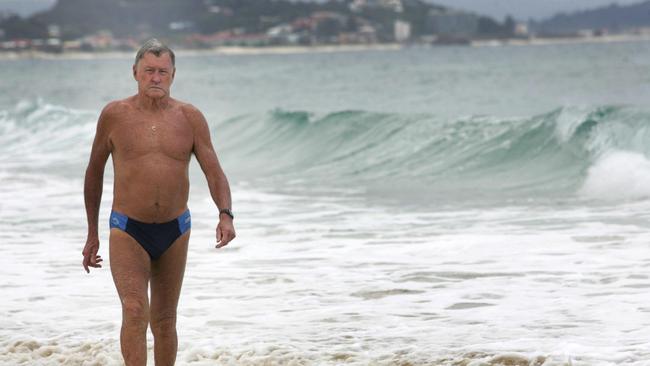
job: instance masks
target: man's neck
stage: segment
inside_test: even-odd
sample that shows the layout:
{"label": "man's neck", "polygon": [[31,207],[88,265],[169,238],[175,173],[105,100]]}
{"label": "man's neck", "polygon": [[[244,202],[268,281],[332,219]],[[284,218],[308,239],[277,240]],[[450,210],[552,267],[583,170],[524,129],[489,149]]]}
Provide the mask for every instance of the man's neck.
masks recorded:
{"label": "man's neck", "polygon": [[168,95],[161,98],[151,98],[145,95],[139,94],[136,97],[136,104],[140,109],[152,112],[161,111],[167,109],[170,103],[170,99]]}

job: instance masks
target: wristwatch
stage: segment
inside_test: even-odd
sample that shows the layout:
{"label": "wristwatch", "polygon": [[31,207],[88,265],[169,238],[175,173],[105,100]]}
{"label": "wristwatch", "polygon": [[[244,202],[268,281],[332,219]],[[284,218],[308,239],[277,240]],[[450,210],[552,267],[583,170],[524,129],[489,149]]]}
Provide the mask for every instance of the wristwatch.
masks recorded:
{"label": "wristwatch", "polygon": [[234,216],[231,210],[232,209],[226,208],[222,209],[219,212],[220,216],[221,214],[225,214],[231,217],[231,219],[234,219]]}

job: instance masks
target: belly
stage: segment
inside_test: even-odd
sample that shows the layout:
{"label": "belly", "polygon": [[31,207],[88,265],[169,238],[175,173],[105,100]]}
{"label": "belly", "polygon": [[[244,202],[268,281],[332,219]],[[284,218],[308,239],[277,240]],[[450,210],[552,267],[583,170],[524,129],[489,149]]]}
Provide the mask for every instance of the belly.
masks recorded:
{"label": "belly", "polygon": [[189,188],[188,168],[189,162],[181,161],[170,158],[162,154],[152,154],[143,157],[126,161],[114,162],[115,179],[114,186],[113,209],[139,221],[157,223],[169,221],[179,216],[187,207]]}

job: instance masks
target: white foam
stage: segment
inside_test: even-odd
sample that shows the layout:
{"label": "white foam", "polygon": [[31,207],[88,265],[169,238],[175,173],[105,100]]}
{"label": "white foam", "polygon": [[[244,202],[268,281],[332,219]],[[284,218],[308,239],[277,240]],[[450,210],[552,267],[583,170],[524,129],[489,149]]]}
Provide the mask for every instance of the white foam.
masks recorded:
{"label": "white foam", "polygon": [[602,155],[589,169],[584,183],[579,192],[582,196],[595,199],[613,201],[643,199],[650,197],[650,161],[643,154],[632,152],[615,150]]}
{"label": "white foam", "polygon": [[[184,287],[179,307],[179,365],[334,365],[455,364],[498,365],[500,361],[522,364],[567,365],[608,365],[625,358],[642,361],[646,347],[637,340],[650,338],[643,326],[647,291],[641,286],[650,275],[646,266],[645,228],[600,223],[603,214],[617,216],[615,222],[631,217],[647,220],[648,207],[637,203],[610,211],[570,208],[548,210],[508,207],[489,210],[465,210],[411,213],[328,198],[276,195],[233,186],[238,238],[223,250],[214,250],[214,207],[202,182],[194,181],[189,205],[195,217]],[[0,275],[7,290],[0,302],[0,312],[12,315],[0,323],[0,363],[13,364],[55,365],[60,359],[75,365],[91,359],[99,365],[119,364],[119,306],[108,266],[85,275],[80,264],[85,224],[80,181],[0,174],[4,190],[0,191]],[[102,209],[100,253],[107,257],[107,217],[110,200],[110,182],[107,182]],[[608,317],[605,311],[616,312],[619,317]]]}

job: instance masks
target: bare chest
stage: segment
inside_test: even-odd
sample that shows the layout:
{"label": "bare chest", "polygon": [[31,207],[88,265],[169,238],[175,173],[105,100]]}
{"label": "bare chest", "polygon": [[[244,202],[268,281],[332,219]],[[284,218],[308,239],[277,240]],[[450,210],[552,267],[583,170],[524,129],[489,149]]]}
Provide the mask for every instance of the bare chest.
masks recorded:
{"label": "bare chest", "polygon": [[113,155],[125,159],[133,159],[152,154],[159,154],[165,157],[183,161],[189,160],[193,145],[193,130],[185,118],[173,114],[164,116],[135,115],[121,122],[111,134],[111,142],[113,146]]}

